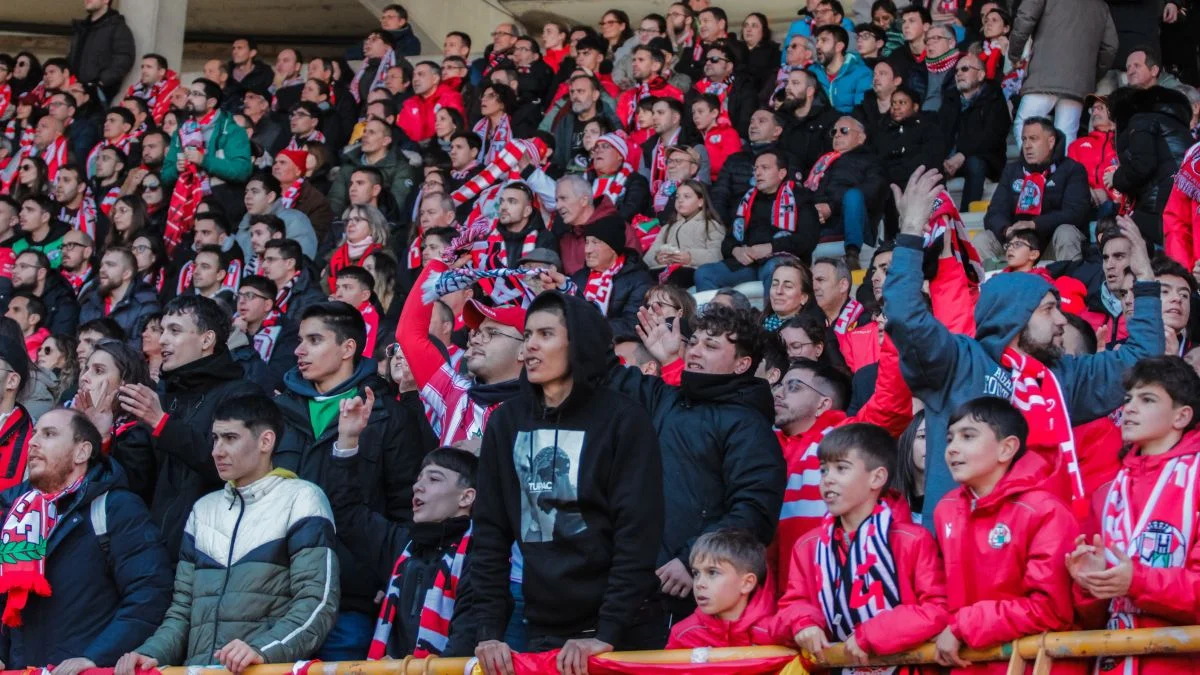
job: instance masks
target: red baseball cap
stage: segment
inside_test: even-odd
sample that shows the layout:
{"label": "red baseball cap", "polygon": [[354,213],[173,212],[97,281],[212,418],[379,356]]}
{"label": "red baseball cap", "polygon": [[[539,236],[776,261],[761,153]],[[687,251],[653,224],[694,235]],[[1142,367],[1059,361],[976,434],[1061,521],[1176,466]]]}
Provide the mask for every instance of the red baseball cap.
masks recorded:
{"label": "red baseball cap", "polygon": [[519,332],[523,332],[526,315],[525,309],[519,306],[490,307],[472,299],[464,307],[462,314],[464,322],[469,329],[477,330],[484,319],[490,319],[504,325],[515,329]]}
{"label": "red baseball cap", "polygon": [[1087,288],[1082,282],[1072,277],[1062,276],[1054,281],[1060,297],[1060,307],[1065,312],[1078,315],[1086,309],[1085,299],[1087,294]]}

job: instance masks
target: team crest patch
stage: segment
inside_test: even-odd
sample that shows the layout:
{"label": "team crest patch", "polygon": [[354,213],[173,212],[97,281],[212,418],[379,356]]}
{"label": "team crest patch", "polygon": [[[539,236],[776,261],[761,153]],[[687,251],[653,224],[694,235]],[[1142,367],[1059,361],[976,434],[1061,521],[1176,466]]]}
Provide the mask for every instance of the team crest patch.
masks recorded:
{"label": "team crest patch", "polygon": [[988,542],[991,547],[995,549],[999,549],[1011,542],[1012,538],[1010,529],[1004,523],[997,523],[989,533],[988,538]]}
{"label": "team crest patch", "polygon": [[1186,550],[1184,544],[1184,538],[1181,531],[1166,521],[1156,520],[1150,522],[1138,540],[1136,550],[1141,563],[1154,568],[1164,568],[1183,567],[1186,555]]}

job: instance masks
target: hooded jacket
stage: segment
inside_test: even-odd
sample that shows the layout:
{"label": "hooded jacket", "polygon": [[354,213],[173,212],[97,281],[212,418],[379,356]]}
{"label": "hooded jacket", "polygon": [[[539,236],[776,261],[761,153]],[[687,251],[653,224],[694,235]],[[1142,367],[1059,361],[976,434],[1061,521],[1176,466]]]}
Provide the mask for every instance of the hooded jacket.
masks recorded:
{"label": "hooded jacket", "polygon": [[[427,448],[422,443],[418,428],[398,403],[383,391],[376,391],[376,398],[368,423],[359,440],[356,485],[368,507],[394,521],[405,522],[412,518],[412,486]],[[360,359],[351,377],[335,388],[321,393],[294,368],[284,376],[284,391],[274,398],[284,418],[284,431],[276,447],[273,465],[290,471],[324,489],[331,485],[332,450],[338,435],[336,420],[328,425],[319,437],[314,438],[308,402],[319,396],[329,397],[355,390],[357,395],[379,383],[374,360]],[[373,598],[380,585],[370,583],[371,575],[341,542],[355,534],[351,533],[342,533],[336,549],[342,572],[342,609],[371,614],[375,612]]]}
{"label": "hooded jacket", "polygon": [[1109,168],[1117,166],[1117,157],[1114,132],[1093,129],[1090,133],[1075,140],[1068,146],[1068,156],[1082,164],[1087,172],[1090,189],[1106,189],[1103,180],[1104,175]]}
{"label": "hooded jacket", "polygon": [[594,212],[583,226],[566,224],[560,215],[555,214],[551,228],[558,241],[558,249],[563,262],[563,274],[571,275],[585,268],[585,241],[587,228],[603,219],[620,219],[624,224],[626,235],[625,245],[628,250],[641,251],[639,231],[622,218],[611,200],[605,196],[593,201]]}
{"label": "hooded jacket", "polygon": [[[111,667],[125,653],[133,650],[155,630],[170,604],[174,570],[159,532],[142,501],[127,489],[123,469],[105,458],[88,470],[82,488],[58,501],[59,521],[48,540],[45,575],[53,592],[48,598],[31,593],[21,616],[22,626],[0,630],[0,658],[8,668],[40,667],[76,657],[86,657],[100,667]],[[102,551],[90,515],[93,501],[105,493],[104,512],[108,528],[108,553]],[[26,481],[0,494],[0,504],[6,514],[16,500],[33,487]]]}
{"label": "hooded jacket", "polygon": [[1147,241],[1157,244],[1163,244],[1162,216],[1175,174],[1192,142],[1189,129],[1192,108],[1184,94],[1159,86],[1155,86],[1114,104],[1113,117],[1119,131],[1116,140],[1118,166],[1113,175],[1113,188],[1134,201],[1134,218]]}
{"label": "hooded jacket", "polygon": [[753,592],[741,616],[736,621],[727,621],[715,616],[706,614],[698,609],[690,616],[672,627],[666,649],[690,649],[708,647],[740,647],[777,645],[790,643],[792,638],[776,619],[776,605],[768,578]]}
{"label": "hooded jacket", "polygon": [[[627,249],[620,253],[626,258],[623,267],[613,276],[612,287],[606,316],[615,339],[627,339],[636,337],[637,313],[643,302],[646,292],[656,283],[638,252]],[[572,280],[582,292],[588,281],[591,270],[585,267],[571,275]]]}
{"label": "hooded jacket", "polygon": [[235,363],[222,345],[221,351],[171,370],[164,370],[159,381],[159,397],[165,416],[163,422],[152,432],[158,461],[158,470],[151,510],[152,517],[163,533],[172,562],[178,557],[185,524],[194,503],[202,496],[220,488],[222,484],[211,455],[212,445],[211,430],[215,409],[226,400],[243,395],[263,393],[257,384],[244,379],[242,368]]}
{"label": "hooded jacket", "polygon": [[[1061,499],[1041,488],[1053,470],[1040,456],[1027,451],[987,496],[976,499],[970,489],[962,485],[940,499],[934,514],[934,528],[945,564],[950,629],[966,647],[977,649],[1007,643],[1024,636],[1073,629],[1072,582],[1063,561],[1074,548],[1079,525]],[[1009,666],[1003,662],[991,662],[952,672],[1005,674]]]}
{"label": "hooded jacket", "polygon": [[842,66],[831,80],[824,66],[816,63],[809,66],[808,70],[824,90],[834,108],[844,114],[849,114],[863,99],[866,92],[872,90],[873,70],[867,66],[858,55],[847,51],[844,55],[844,62]]}
{"label": "hooded jacket", "polygon": [[116,322],[123,330],[129,342],[140,343],[140,335],[144,318],[149,315],[158,312],[160,308],[158,294],[154,288],[142,283],[135,277],[125,295],[105,313],[106,299],[100,295],[99,287],[93,287],[82,299],[79,315],[79,324],[106,316]]}
{"label": "hooded jacket", "polygon": [[[953,411],[968,400],[986,395],[1012,399],[1012,375],[998,364],[1005,348],[1024,328],[1040,301],[1054,288],[1040,276],[1024,274],[1000,274],[983,284],[975,312],[976,338],[953,334],[933,316],[922,297],[922,239],[917,236],[900,234],[883,290],[884,303],[888,310],[887,331],[899,351],[902,373],[914,395],[926,403],[927,454],[924,523],[932,522],[933,506],[956,486],[943,459],[948,420]],[[1064,356],[1049,366],[1061,386],[1072,424],[1076,426],[1106,415],[1123,403],[1124,391],[1121,380],[1124,371],[1142,358],[1163,353],[1164,345],[1158,282],[1136,282],[1134,313],[1128,324],[1130,339],[1118,350],[1083,356]]]}
{"label": "hooded jacket", "polygon": [[[773,430],[774,402],[766,382],[752,373],[718,375],[683,371],[679,388],[670,386],[660,378],[643,375],[639,369],[621,367],[612,356],[607,386],[641,403],[651,417],[661,449],[665,511],[664,535],[658,547],[656,565],[661,566],[676,558],[689,568],[692,547],[699,535],[724,528],[738,528],[751,532],[764,546],[772,542],[783,498],[787,468]],[[680,615],[694,608],[694,601],[690,598],[675,603]]]}
{"label": "hooded jacket", "polygon": [[[1091,206],[1089,187],[1086,172],[1082,165],[1066,156],[1065,136],[1056,129],[1056,144],[1048,166],[1029,166],[1022,157],[1008,163],[1003,170],[997,187],[985,215],[984,224],[1000,241],[1004,241],[1004,230],[1019,220],[1032,220],[1044,245],[1048,245],[1056,229],[1063,224],[1085,229]],[[1053,169],[1045,184],[1040,215],[1031,217],[1015,215],[1017,195],[1026,171]]]}
{"label": "hooded jacket", "polygon": [[641,605],[657,590],[656,553],[663,534],[662,468],[655,428],[639,403],[602,387],[612,336],[604,318],[583,298],[544,292],[529,307],[528,314],[560,306],[570,342],[568,356],[573,384],[569,396],[556,408],[545,408],[540,388],[522,375],[522,393],[496,410],[485,430],[478,474],[481,478],[474,514],[473,584],[477,591],[478,641],[501,639],[508,621],[510,558],[514,541],[523,555],[525,614],[531,634],[571,636],[593,629],[595,638],[621,649],[623,630],[633,622]]}
{"label": "hooded jacket", "polygon": [[436,89],[427,96],[414,95],[407,98],[397,115],[396,124],[414,143],[423,143],[435,135],[435,122],[436,112],[442,108],[448,108],[463,113],[463,103],[461,94],[444,84],[439,84]]}

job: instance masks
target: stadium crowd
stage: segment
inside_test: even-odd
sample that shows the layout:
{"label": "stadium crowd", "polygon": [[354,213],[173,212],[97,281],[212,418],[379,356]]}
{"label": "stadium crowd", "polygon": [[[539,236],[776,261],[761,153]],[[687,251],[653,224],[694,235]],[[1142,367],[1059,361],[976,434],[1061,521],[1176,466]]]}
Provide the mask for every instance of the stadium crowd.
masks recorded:
{"label": "stadium crowd", "polygon": [[[427,60],[403,6],[387,6],[377,28],[339,58],[307,58],[290,46],[264,62],[253,38],[239,38],[188,82],[159,54],[141,53],[112,0],[86,0],[65,58],[0,54],[0,503],[0,665],[11,670],[53,665],[55,675],[111,666],[121,675],[160,665],[221,664],[236,674],[253,664],[473,655],[488,674],[513,673],[513,653],[547,653],[562,674],[587,673],[587,658],[607,651],[777,644],[818,652],[837,642],[859,663],[934,641],[940,668],[1004,673],[1005,665],[968,664],[960,653],[1047,631],[1200,623],[1200,342],[1193,343],[1200,272],[1199,26],[1186,0],[934,0],[897,8],[892,0],[809,0],[786,29],[697,0],[637,18],[613,8],[595,27],[548,22],[537,36],[501,22],[481,54],[467,33],[446,34],[439,60]],[[1099,671],[1150,674],[1200,671],[1200,657],[1177,655],[1099,660]],[[983,214],[973,238],[959,209]]]}

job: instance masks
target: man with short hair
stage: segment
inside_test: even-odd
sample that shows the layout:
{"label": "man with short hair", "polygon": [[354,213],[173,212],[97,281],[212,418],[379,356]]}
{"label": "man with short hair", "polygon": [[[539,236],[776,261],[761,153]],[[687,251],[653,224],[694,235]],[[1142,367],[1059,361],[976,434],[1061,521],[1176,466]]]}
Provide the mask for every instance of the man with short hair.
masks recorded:
{"label": "man with short hair", "polygon": [[305,80],[302,75],[302,70],[304,65],[303,58],[299,50],[291,47],[285,47],[276,54],[275,64],[273,68],[273,80],[267,91],[272,95],[271,104],[272,111],[279,113],[292,110],[299,101]]}
{"label": "man with short hair", "polygon": [[749,118],[755,110],[757,95],[753,85],[757,80],[751,77],[735,77],[735,69],[744,63],[744,58],[738,59],[742,51],[732,45],[741,43],[720,42],[708,48],[703,70],[704,77],[696,82],[688,97],[689,102],[694,101],[697,94],[711,94],[717,96],[720,104],[721,118],[740,133],[744,133],[749,123]]}
{"label": "man with short hair", "polygon": [[318,241],[312,223],[305,214],[293,208],[285,207],[281,200],[283,189],[276,177],[263,173],[255,173],[246,183],[243,203],[246,211],[239,225],[235,238],[243,251],[252,249],[250,238],[250,219],[255,216],[273,215],[281,219],[285,225],[285,237],[298,243],[306,257],[313,259],[317,257]]}
{"label": "man with short hair", "polygon": [[513,48],[520,33],[514,23],[504,22],[496,25],[491,34],[492,42],[484,49],[484,55],[474,61],[471,65],[469,78],[472,84],[477,86],[490,77],[493,70],[505,61],[511,61]]}
{"label": "man with short hair", "polygon": [[86,177],[82,169],[75,165],[69,165],[62,168],[54,185],[54,195],[58,207],[56,221],[72,229],[80,230],[94,238],[98,227],[99,214],[95,202],[87,188]]}
{"label": "man with short hair", "polygon": [[884,57],[883,52],[887,42],[887,35],[885,29],[868,22],[855,25],[855,51],[863,61],[866,66],[873,69],[874,65]]}
{"label": "man with short hair", "polygon": [[330,299],[340,301],[357,309],[363,319],[365,334],[362,354],[364,358],[373,358],[379,336],[381,309],[374,295],[374,277],[364,268],[357,265],[348,265],[338,270],[336,277],[330,279],[332,286]]}
{"label": "man with short hair", "polygon": [[962,55],[958,48],[955,29],[952,25],[939,23],[929,27],[926,31],[924,37],[926,57],[923,63],[923,69],[919,69],[911,79],[910,85],[915,91],[923,85],[924,90],[918,92],[922,98],[918,102],[922,110],[929,112],[937,112],[942,109],[944,100],[953,96],[955,89],[956,66]]}
{"label": "man with short hair", "polygon": [[225,284],[228,275],[224,261],[226,255],[219,245],[205,244],[197,248],[193,259],[190,263],[190,282],[180,294],[195,294],[215,300],[232,313],[235,304],[234,291]]}
{"label": "man with short hair", "polygon": [[101,215],[107,218],[111,215],[111,211],[116,202],[122,195],[122,181],[125,173],[127,157],[123,151],[115,147],[105,147],[98,152],[94,166],[94,175],[89,184],[91,194],[96,201],[96,205]]}
{"label": "man with short hair", "polygon": [[59,269],[61,262],[61,248],[63,237],[70,228],[52,216],[56,210],[53,202],[47,197],[40,195],[30,195],[22,198],[19,219],[22,238],[13,243],[12,252],[18,255],[25,250],[34,250],[45,254],[49,261],[51,269]]}
{"label": "man with short hair", "polygon": [[268,240],[285,238],[286,227],[281,219],[274,215],[250,216],[250,248],[243,268],[246,275],[260,274],[262,257]]}
{"label": "man with short hair", "polygon": [[639,240],[636,228],[626,222],[609,199],[593,200],[594,188],[582,175],[567,175],[557,181],[555,191],[555,216],[551,230],[557,239],[563,265],[561,271],[566,275],[571,275],[585,267],[586,232],[600,221],[615,220],[625,227],[627,248],[638,250]]}
{"label": "man with short hair", "polygon": [[[129,675],[167,663],[195,664],[217,662],[236,674],[255,664],[295,662],[312,654],[331,631],[340,594],[333,516],[322,489],[289,471],[273,467],[274,454],[284,432],[284,422],[276,404],[261,394],[231,397],[216,405],[208,429],[212,441],[193,451],[194,455],[207,450],[225,487],[202,497],[191,507],[176,573],[175,593],[166,619],[147,641],[121,657],[114,672]],[[210,597],[221,597],[224,602],[239,608],[236,621],[222,620],[214,607],[204,606]],[[245,555],[258,550],[265,555]]]}
{"label": "man with short hair", "polygon": [[[158,392],[144,385],[133,383],[123,385],[117,392],[121,410],[152,430],[158,461],[158,472],[151,507],[152,517],[161,529],[172,561],[192,555],[194,543],[182,554],[180,549],[188,516],[193,504],[204,495],[222,488],[223,478],[214,465],[212,434],[214,413],[223,402],[248,394],[261,394],[258,384],[245,379],[242,368],[232,360],[226,346],[231,325],[224,310],[213,300],[194,295],[176,297],[166,305],[161,323],[163,330],[159,337],[163,360]],[[181,662],[181,656],[167,662]]]}
{"label": "man with short hair", "polygon": [[711,188],[712,205],[722,222],[733,222],[735,210],[742,196],[751,186],[754,174],[754,162],[757,154],[775,147],[784,131],[786,120],[783,115],[766,108],[760,108],[752,114],[747,134],[748,146],[727,158]]}
{"label": "man with short hair", "polygon": [[156,289],[143,283],[137,273],[136,259],[129,249],[122,247],[109,247],[102,257],[97,276],[98,285],[80,298],[80,322],[84,323],[102,317],[113,319],[128,335],[139,337],[144,317],[158,312],[160,307]]}
{"label": "man with short hair", "polygon": [[[690,109],[694,126],[703,135],[710,166],[709,180],[715,184],[728,157],[742,151],[742,142],[738,133],[722,115],[719,97],[713,94],[703,94],[693,99]],[[747,128],[754,124],[751,120]]]}
{"label": "man with short hair", "polygon": [[471,50],[472,40],[468,34],[460,31],[451,31],[445,36],[442,47],[442,52],[443,58],[457,57],[464,59],[468,58]]}
{"label": "man with short hair", "polygon": [[1011,124],[1011,116],[1004,95],[994,83],[987,81],[986,72],[978,56],[969,53],[958,60],[954,73],[955,93],[941,108],[939,115],[940,125],[947,137],[948,155],[941,168],[948,177],[961,175],[965,180],[960,203],[967,206],[982,199],[985,179],[997,180],[1006,160],[1008,131]]}
{"label": "man with short hair", "polygon": [[95,163],[100,152],[106,148],[117,148],[127,156],[137,152],[139,145],[135,131],[135,117],[130,111],[123,107],[115,106],[108,110],[105,115],[102,130],[102,138],[90,151],[87,156],[85,166],[88,177],[93,177],[96,172]]}
{"label": "man with short hair", "polygon": [[98,88],[108,100],[114,99],[118,93],[121,82],[132,67],[136,57],[136,51],[133,35],[121,13],[111,7],[111,0],[85,0],[84,5],[87,12],[87,18],[72,22],[72,36],[66,59],[71,71],[81,82]]}
{"label": "man with short hair", "polygon": [[311,305],[321,301],[325,297],[314,280],[307,266],[299,244],[292,239],[271,239],[265,243],[259,266],[262,274],[275,283],[278,289],[275,306],[280,315],[286,329],[297,327],[304,310]]}
{"label": "man with short hair", "polygon": [[214,82],[221,89],[221,109],[234,114],[242,112],[244,102],[243,95],[244,90],[241,84],[231,76],[232,65],[228,62],[217,59],[210,59],[204,63],[202,73],[205,78]]}
{"label": "man with short hair", "polygon": [[434,61],[423,61],[414,66],[413,83],[413,95],[406,100],[398,113],[397,124],[406,134],[410,140],[416,143],[423,143],[434,136],[435,119],[437,110],[444,108],[455,110],[461,114],[464,112],[462,98],[460,94],[442,83],[440,68]]}
{"label": "man with short hair", "polygon": [[149,108],[154,124],[159,125],[169,108],[171,93],[181,84],[178,75],[168,68],[168,60],[158,53],[147,53],[142,57],[138,82],[131,85],[125,94],[126,98],[135,97],[144,100]]}
{"label": "man with short hair", "polygon": [[266,152],[273,155],[287,145],[289,138],[288,129],[283,126],[270,111],[271,94],[265,89],[259,88],[244,88],[241,97],[242,101],[241,112],[249,123],[249,138]]}
{"label": "man with short hair", "polygon": [[649,184],[651,197],[657,196],[667,180],[667,155],[670,148],[679,145],[685,145],[695,151],[699,159],[697,171],[698,180],[705,182],[711,179],[711,169],[709,165],[708,153],[703,140],[697,132],[683,128],[685,105],[673,99],[656,99],[653,105],[653,118],[656,135],[642,145],[642,160],[639,171]]}
{"label": "man with short hair", "polygon": [[466,182],[483,169],[477,158],[482,148],[482,142],[479,136],[470,131],[463,130],[455,133],[451,138],[450,148],[448,153],[451,161],[451,178],[457,181]]}
{"label": "man with short hair", "polygon": [[583,173],[589,160],[583,147],[582,134],[587,122],[597,117],[604,117],[615,126],[619,125],[615,115],[607,103],[601,100],[601,85],[594,76],[580,74],[571,78],[568,85],[569,105],[564,105],[556,114],[552,114],[549,131],[555,137],[555,151],[552,161],[569,172]]}
{"label": "man with short hair", "polygon": [[558,249],[554,237],[542,224],[540,215],[535,215],[534,193],[524,182],[514,181],[505,186],[500,192],[497,204],[497,216],[492,225],[492,234],[478,254],[475,264],[477,268],[484,269],[517,268],[520,257],[536,248]]}
{"label": "man with short hair", "polygon": [[[125,471],[106,454],[101,434],[80,409],[56,409],[42,415],[28,440],[29,456],[27,478],[18,477],[19,486],[0,495],[0,505],[6,514],[5,540],[9,547],[23,542],[38,551],[30,560],[6,559],[0,569],[15,579],[6,588],[5,635],[0,644],[0,660],[6,668],[31,668],[48,662],[69,675],[76,675],[88,668],[108,667],[151,635],[171,604],[172,570],[169,556],[142,500],[127,489]],[[62,621],[63,616],[89,616],[86,622]],[[0,359],[14,357],[0,348]]]}
{"label": "man with short hair", "polygon": [[61,249],[62,255],[60,270],[62,277],[77,297],[89,290],[94,282],[95,271],[92,264],[95,247],[94,241],[84,232],[77,230],[72,230],[64,235]]}
{"label": "man with short hair", "polygon": [[854,330],[863,311],[862,305],[852,298],[850,293],[852,285],[851,270],[843,259],[826,257],[815,260],[811,266],[813,298],[824,314],[827,326],[831,327],[838,334],[844,334]]}
{"label": "man with short hair", "polygon": [[1125,72],[1129,86],[1136,89],[1145,90],[1155,86],[1161,86],[1174,89],[1178,89],[1180,85],[1178,78],[1171,74],[1164,72],[1157,56],[1148,48],[1137,48],[1129,53],[1125,63]]}
{"label": "man with short hair", "polygon": [[270,66],[258,58],[257,40],[247,37],[237,37],[231,43],[231,58],[229,64],[229,70],[232,80],[240,85],[242,89],[248,90],[265,91],[272,83],[274,79],[274,74]]}
{"label": "man with short hair", "polygon": [[841,113],[831,106],[813,73],[807,70],[793,70],[788,76],[785,92],[785,99],[779,110],[789,121],[778,143],[796,164],[795,169],[798,174],[805,176],[820,157],[832,149],[832,130]]}
{"label": "man with short hair", "polygon": [[[80,307],[72,287],[57,273],[51,267],[45,254],[35,250],[27,250],[17,255],[12,270],[12,286],[15,291],[27,291],[40,298],[46,307],[45,324],[52,334],[73,334],[79,322]],[[73,235],[69,233],[64,239]]]}
{"label": "man with short hair", "polygon": [[866,92],[871,89],[872,73],[858,55],[849,52],[849,38],[845,30],[839,25],[824,25],[814,30],[816,64],[809,67],[830,100],[833,107],[843,113],[848,113],[861,102]]}
{"label": "man with short hair", "polygon": [[[20,158],[35,156],[47,164],[47,179],[53,181],[56,177],[59,168],[68,164],[71,152],[86,154],[95,139],[87,139],[82,143],[88,146],[80,151],[72,144],[64,134],[66,127],[63,121],[51,114],[40,117],[35,126],[32,145],[25,148],[13,159],[14,163],[18,163]],[[68,106],[64,98],[54,99],[62,106]]]}
{"label": "man with short hair", "polygon": [[[264,276],[255,274],[243,278],[237,296],[236,311],[233,318],[233,329],[242,333],[258,359],[264,363],[281,364],[284,360],[289,361],[282,371],[290,370],[294,355],[284,346],[279,344],[282,327],[278,313],[274,311],[277,288],[275,284]],[[295,344],[289,347],[294,350]]]}
{"label": "man with short hair", "polygon": [[[378,117],[372,117],[367,120],[359,146],[348,148],[343,155],[339,178],[333,182],[328,194],[328,199],[334,214],[340,216],[348,205],[348,187],[355,169],[362,167],[373,167],[382,174],[386,188],[397,205],[408,204],[408,196],[414,185],[415,171],[406,158],[393,150],[395,139],[393,127]],[[406,214],[400,213],[399,225],[409,223]]]}
{"label": "man with short hair", "polygon": [[[288,108],[288,113],[290,137],[285,148],[289,150],[302,150],[308,143],[326,143],[327,139],[319,129],[321,121],[322,111],[317,104],[307,101],[299,101]],[[300,167],[302,171],[306,167]]]}
{"label": "man with short hair", "polygon": [[15,321],[20,328],[24,339],[24,344],[31,362],[36,362],[41,344],[51,335],[44,325],[46,311],[44,303],[29,291],[16,291],[9,300],[5,316]]}
{"label": "man with short hair", "polygon": [[375,29],[368,33],[362,42],[363,56],[362,65],[355,75],[350,87],[350,92],[356,101],[361,102],[365,100],[370,92],[387,86],[386,79],[388,70],[397,64],[391,32],[381,29]]}
{"label": "man with short hair", "polygon": [[991,200],[984,221],[986,230],[972,240],[984,259],[1002,257],[1001,241],[1006,241],[1014,230],[1035,230],[1043,243],[1044,257],[1057,260],[1077,260],[1082,257],[1083,233],[1090,206],[1090,195],[1087,177],[1082,165],[1066,156],[1062,138],[1051,121],[1045,118],[1026,119],[1022,131],[1022,157],[1008,164],[1002,172],[998,187]]}
{"label": "man with short hair", "polygon": [[639,103],[648,97],[659,98],[671,98],[682,101],[684,97],[683,93],[668,83],[662,74],[667,67],[667,61],[662,53],[642,43],[632,49],[631,74],[635,85],[623,91],[617,101],[616,114],[623,127],[631,133],[639,129],[637,122],[637,108]]}
{"label": "man with short hair", "polygon": [[719,44],[735,44],[733,58],[739,65],[747,61],[747,52],[745,46],[736,39],[730,40],[729,21],[726,13],[721,7],[707,7],[696,11],[696,32],[695,39],[697,48],[680,49],[680,56],[675,69],[691,78],[691,82],[697,82],[705,77],[705,67],[712,48]]}

